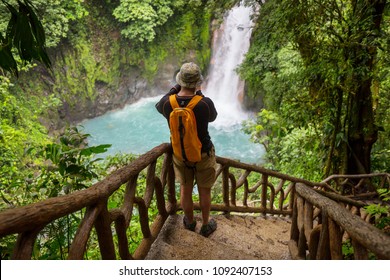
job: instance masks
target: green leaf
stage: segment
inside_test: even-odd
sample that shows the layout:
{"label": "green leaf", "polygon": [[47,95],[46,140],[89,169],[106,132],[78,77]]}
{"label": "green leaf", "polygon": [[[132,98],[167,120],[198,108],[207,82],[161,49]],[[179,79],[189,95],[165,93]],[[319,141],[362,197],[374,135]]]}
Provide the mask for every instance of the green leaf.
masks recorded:
{"label": "green leaf", "polygon": [[109,148],[113,145],[109,144],[101,144],[103,145],[89,147],[85,149],[83,149],[80,153],[80,155],[87,156],[89,156],[93,154],[98,154],[107,152],[108,148]]}

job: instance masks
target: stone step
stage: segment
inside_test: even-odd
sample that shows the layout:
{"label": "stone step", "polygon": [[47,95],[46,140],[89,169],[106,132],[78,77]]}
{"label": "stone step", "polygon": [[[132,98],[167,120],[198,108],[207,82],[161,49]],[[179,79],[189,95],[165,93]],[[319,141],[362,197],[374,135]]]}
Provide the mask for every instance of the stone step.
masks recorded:
{"label": "stone step", "polygon": [[211,217],[217,221],[218,227],[216,231],[207,238],[203,237],[199,233],[201,222],[200,216],[195,216],[198,222],[197,227],[194,233],[183,228],[182,219],[183,215],[172,215],[168,219],[146,258],[150,260],[217,260],[224,259],[228,260],[241,259],[265,259],[269,260],[286,259],[290,258],[288,248],[289,232],[291,223],[288,219],[284,219],[271,217],[258,217],[246,215],[216,215]]}

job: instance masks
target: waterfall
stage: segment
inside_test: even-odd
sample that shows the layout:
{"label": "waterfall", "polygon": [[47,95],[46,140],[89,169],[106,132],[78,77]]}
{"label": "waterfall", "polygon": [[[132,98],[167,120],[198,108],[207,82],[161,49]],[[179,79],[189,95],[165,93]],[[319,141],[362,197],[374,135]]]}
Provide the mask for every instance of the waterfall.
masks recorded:
{"label": "waterfall", "polygon": [[[234,7],[226,16],[224,22],[214,35],[212,62],[203,87],[205,95],[210,97],[214,102],[218,112],[217,120],[211,123],[209,127],[211,137],[216,149],[217,154],[221,156],[236,159],[249,163],[261,163],[264,152],[262,146],[251,142],[248,135],[241,131],[241,122],[251,116],[241,108],[241,98],[243,94],[244,83],[239,78],[235,70],[242,61],[249,47],[251,31],[250,27],[251,23],[250,18],[251,9],[241,6]],[[107,144],[113,144],[108,154],[123,153],[130,153],[141,154],[164,142],[169,142],[169,131],[166,121],[156,110],[154,105],[162,96],[151,98],[145,98],[134,104],[129,105],[120,110],[108,113],[104,115],[82,123],[85,132],[91,135],[88,139],[90,145]]]}
{"label": "waterfall", "polygon": [[244,82],[240,80],[236,70],[239,64],[241,64],[250,45],[251,28],[252,22],[250,17],[253,9],[242,4],[233,8],[225,17],[224,21],[218,30],[214,31],[213,50],[209,72],[205,85],[205,94],[211,98],[214,102],[218,112],[218,118],[212,125],[219,129],[228,129],[242,122],[249,117],[248,113],[243,110],[241,106],[244,88]]}

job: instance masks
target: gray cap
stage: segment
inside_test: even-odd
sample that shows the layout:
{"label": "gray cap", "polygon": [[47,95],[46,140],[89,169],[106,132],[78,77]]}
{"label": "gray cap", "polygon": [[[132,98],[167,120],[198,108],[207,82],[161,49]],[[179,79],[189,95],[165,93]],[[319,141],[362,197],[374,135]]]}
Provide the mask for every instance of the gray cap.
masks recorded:
{"label": "gray cap", "polygon": [[183,87],[190,88],[195,88],[201,84],[203,80],[203,77],[200,70],[199,66],[194,63],[190,62],[191,63],[184,63],[176,76],[176,80],[179,85]]}

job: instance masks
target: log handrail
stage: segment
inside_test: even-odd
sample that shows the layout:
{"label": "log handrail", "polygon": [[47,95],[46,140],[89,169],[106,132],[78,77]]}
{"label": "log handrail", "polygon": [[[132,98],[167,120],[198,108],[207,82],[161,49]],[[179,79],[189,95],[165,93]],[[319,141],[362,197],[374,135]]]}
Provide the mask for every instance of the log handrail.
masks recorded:
{"label": "log handrail", "polygon": [[39,226],[43,226],[54,220],[84,208],[95,204],[104,199],[106,199],[122,185],[128,182],[132,176],[137,175],[150,164],[163,154],[168,152],[170,148],[170,144],[161,144],[150,151],[140,156],[129,165],[118,170],[106,178],[87,189],[71,193],[71,194],[48,199],[40,202],[21,207],[0,212],[0,237],[11,234],[32,230]]}
{"label": "log handrail", "polygon": [[[389,190],[390,188],[390,173],[372,173],[370,174],[335,174],[328,177],[321,182],[321,184],[326,184],[327,188],[331,188],[343,194],[347,191],[347,187],[353,195],[357,192],[361,191],[363,185],[367,185],[367,190],[364,191],[376,195],[375,188],[381,188]],[[381,179],[379,185],[373,188],[372,183],[369,179],[373,178],[377,178]]]}
{"label": "log handrail", "polygon": [[[176,198],[169,194],[167,204],[169,209],[165,208],[164,190],[160,178],[164,178],[164,183],[168,188],[168,192],[172,194],[174,190],[174,183],[172,183],[171,146],[165,143],[158,146],[141,156],[128,165],[114,172],[106,178],[87,189],[79,191],[66,195],[49,199],[25,206],[0,212],[0,238],[17,232],[18,238],[14,248],[13,259],[31,259],[34,243],[40,231],[48,224],[53,221],[82,209],[87,209],[70,246],[68,259],[82,259],[93,227],[96,229],[101,257],[105,259],[117,259],[112,231],[112,224],[115,224],[115,228],[118,238],[118,250],[121,259],[132,259],[138,256],[143,256],[144,252],[139,252],[133,256],[129,252],[129,242],[126,235],[126,230],[130,225],[134,204],[138,205],[140,215],[142,216],[141,223],[142,232],[145,240],[151,241],[157,236],[158,232],[151,230],[147,222],[148,218],[148,210],[151,200],[155,197],[158,207],[158,219],[160,223],[160,229],[169,212],[176,209]],[[108,210],[107,203],[109,197],[124,184],[127,184],[123,201],[123,205],[119,208]],[[143,198],[135,197],[137,185],[137,176],[147,167],[146,191]],[[161,177],[155,176],[156,160],[164,154],[168,160],[164,160]]]}
{"label": "log handrail", "polygon": [[[368,259],[368,251],[382,259],[390,259],[390,237],[378,229],[371,225],[352,213],[335,201],[327,197],[300,183],[296,185],[296,195],[294,203],[294,210],[291,229],[291,238],[289,244],[290,251],[294,259],[342,259],[341,251],[343,234],[352,239],[355,259]],[[314,212],[314,206],[321,211],[321,215],[315,217]]]}

